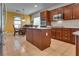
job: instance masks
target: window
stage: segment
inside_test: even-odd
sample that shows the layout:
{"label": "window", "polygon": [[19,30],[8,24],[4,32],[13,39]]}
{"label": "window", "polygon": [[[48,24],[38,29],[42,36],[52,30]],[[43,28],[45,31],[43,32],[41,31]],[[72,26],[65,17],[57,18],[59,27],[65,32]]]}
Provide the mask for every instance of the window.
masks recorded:
{"label": "window", "polygon": [[20,28],[21,26],[21,17],[16,16],[15,18],[14,16],[14,27],[16,28]]}
{"label": "window", "polygon": [[33,23],[33,25],[37,25],[40,26],[40,21],[41,23],[40,18],[41,17],[35,17]]}

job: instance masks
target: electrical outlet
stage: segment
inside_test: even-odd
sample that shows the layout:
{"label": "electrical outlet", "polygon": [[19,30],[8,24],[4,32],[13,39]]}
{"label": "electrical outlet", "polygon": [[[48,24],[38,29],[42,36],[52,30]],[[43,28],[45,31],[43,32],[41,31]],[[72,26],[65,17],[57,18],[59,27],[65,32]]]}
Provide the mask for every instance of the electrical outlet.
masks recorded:
{"label": "electrical outlet", "polygon": [[48,36],[48,33],[46,31],[46,36]]}

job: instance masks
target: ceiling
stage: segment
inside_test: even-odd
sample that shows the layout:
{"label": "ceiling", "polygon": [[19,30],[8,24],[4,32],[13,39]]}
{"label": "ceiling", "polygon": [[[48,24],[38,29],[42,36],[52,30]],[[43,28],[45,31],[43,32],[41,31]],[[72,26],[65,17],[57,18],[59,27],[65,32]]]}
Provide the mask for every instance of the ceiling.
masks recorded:
{"label": "ceiling", "polygon": [[[24,8],[24,13],[27,14],[33,14],[34,13],[42,10],[45,9],[52,7],[58,6],[62,4],[63,4],[63,5],[67,3],[6,3],[7,11],[9,11],[23,14],[23,10]],[[38,7],[34,7],[34,5],[38,5]],[[17,11],[16,12],[16,10],[17,10]]]}

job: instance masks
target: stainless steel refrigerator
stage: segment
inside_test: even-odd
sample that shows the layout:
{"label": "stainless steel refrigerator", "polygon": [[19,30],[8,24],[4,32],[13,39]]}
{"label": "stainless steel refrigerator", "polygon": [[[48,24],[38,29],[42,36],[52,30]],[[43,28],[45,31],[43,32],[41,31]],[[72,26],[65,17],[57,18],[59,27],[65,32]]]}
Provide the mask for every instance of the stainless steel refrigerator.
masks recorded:
{"label": "stainless steel refrigerator", "polygon": [[2,15],[1,17],[2,13],[2,4],[0,4],[0,55],[2,55]]}
{"label": "stainless steel refrigerator", "polygon": [[5,17],[4,19],[5,11],[6,11],[5,4],[0,3],[0,55],[3,55],[3,35],[4,29],[4,25]]}

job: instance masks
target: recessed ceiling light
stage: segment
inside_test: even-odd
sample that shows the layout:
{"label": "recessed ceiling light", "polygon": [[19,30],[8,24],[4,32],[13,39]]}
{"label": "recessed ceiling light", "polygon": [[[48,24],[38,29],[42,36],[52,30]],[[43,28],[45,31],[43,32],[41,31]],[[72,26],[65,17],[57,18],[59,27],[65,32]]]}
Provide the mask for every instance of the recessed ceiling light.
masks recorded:
{"label": "recessed ceiling light", "polygon": [[34,7],[38,7],[38,5],[34,5]]}

